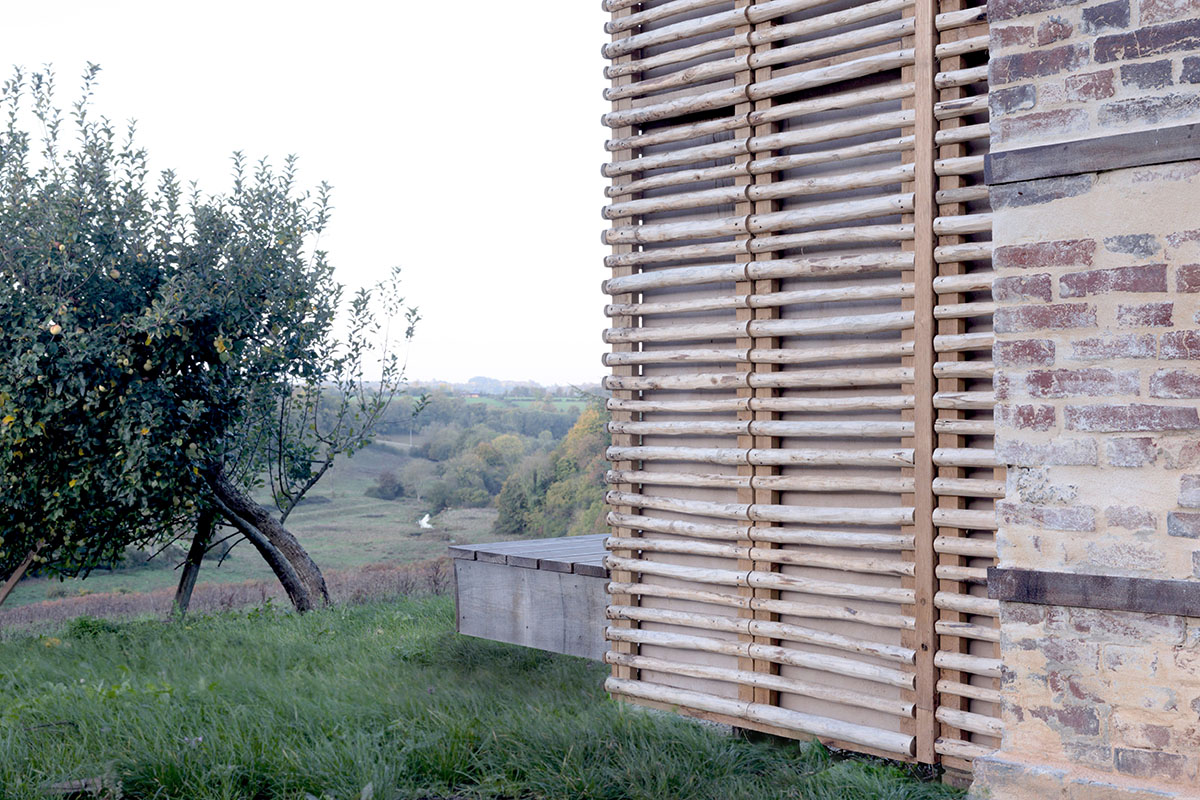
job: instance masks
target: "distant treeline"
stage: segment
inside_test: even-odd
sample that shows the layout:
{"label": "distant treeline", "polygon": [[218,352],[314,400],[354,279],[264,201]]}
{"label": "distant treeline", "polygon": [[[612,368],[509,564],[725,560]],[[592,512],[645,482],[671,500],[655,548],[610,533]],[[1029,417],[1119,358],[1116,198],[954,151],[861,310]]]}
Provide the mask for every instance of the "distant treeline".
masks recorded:
{"label": "distant treeline", "polygon": [[603,532],[604,450],[609,440],[605,427],[608,417],[599,397],[498,399],[460,396],[439,392],[423,399],[416,397],[399,398],[380,427],[384,445],[407,457],[396,471],[383,472],[368,493],[385,499],[414,498],[436,513],[446,508],[498,506],[497,531],[511,535],[556,536]]}

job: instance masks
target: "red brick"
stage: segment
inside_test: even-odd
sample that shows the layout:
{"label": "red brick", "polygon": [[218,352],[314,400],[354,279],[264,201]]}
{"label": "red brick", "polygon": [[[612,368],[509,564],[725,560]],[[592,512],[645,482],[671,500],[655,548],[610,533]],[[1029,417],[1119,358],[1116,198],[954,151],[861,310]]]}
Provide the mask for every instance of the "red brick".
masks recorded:
{"label": "red brick", "polygon": [[1096,241],[1091,239],[1077,239],[1004,246],[996,249],[993,254],[994,264],[997,269],[1008,268],[1042,268],[1062,266],[1091,266],[1097,245]]}
{"label": "red brick", "polygon": [[1056,421],[1056,411],[1053,406],[1045,405],[1008,405],[1000,404],[995,408],[997,424],[1004,427],[1027,430],[1046,431],[1054,428]]}
{"label": "red brick", "polygon": [[1094,708],[1086,706],[1062,705],[1064,706],[1043,706],[1030,709],[1030,714],[1043,721],[1050,727],[1061,734],[1074,736],[1081,735],[1095,736],[1099,734],[1100,728],[1099,718]]}
{"label": "red brick", "polygon": [[1065,427],[1069,430],[1104,432],[1141,431],[1193,430],[1200,427],[1200,418],[1195,407],[1165,406],[1142,404],[1119,405],[1115,403],[1083,406],[1068,406],[1065,410]]}
{"label": "red brick", "polygon": [[1110,360],[1124,358],[1151,359],[1156,355],[1156,337],[1152,334],[1123,334],[1077,339],[1072,342],[1072,358],[1079,360]]}
{"label": "red brick", "polygon": [[1145,530],[1154,530],[1157,526],[1157,515],[1152,511],[1141,507],[1111,506],[1105,509],[1105,518],[1108,525],[1134,531]]}
{"label": "red brick", "polygon": [[1200,2],[1196,0],[1140,0],[1140,22],[1144,25],[1148,25],[1166,22],[1190,16],[1200,16]]}
{"label": "red brick", "polygon": [[1033,26],[1010,25],[1008,26],[992,25],[990,29],[991,47],[996,50],[1017,46],[1032,46],[1036,37]]}
{"label": "red brick", "polygon": [[1191,293],[1200,292],[1200,264],[1186,264],[1178,267],[1176,273],[1176,290],[1185,293]]}
{"label": "red brick", "polygon": [[1096,529],[1094,508],[1079,506],[1069,507],[1043,506],[1007,501],[997,501],[996,506],[1000,519],[1004,524],[1028,527],[1035,527],[1051,530],[1077,532],[1090,532]]}
{"label": "red brick", "polygon": [[1122,395],[1137,395],[1139,391],[1139,373],[1133,370],[1116,372],[1110,369],[1094,368],[1072,370],[1068,369],[1030,371],[1024,377],[1024,387],[1031,397],[1055,398],[1085,396],[1092,397]]}
{"label": "red brick", "polygon": [[1192,330],[1184,330],[1182,331],[1172,331],[1163,333],[1160,340],[1159,358],[1165,360],[1200,360],[1200,331]]}
{"label": "red brick", "polygon": [[1200,508],[1200,475],[1192,474],[1184,474],[1180,480],[1180,488],[1178,498],[1178,505],[1187,508]]}
{"label": "red brick", "polygon": [[1183,370],[1159,370],[1150,377],[1150,395],[1155,398],[1174,399],[1191,399],[1200,397],[1200,373]]}
{"label": "red brick", "polygon": [[1037,29],[1037,46],[1042,47],[1069,38],[1074,32],[1073,25],[1061,16],[1052,16],[1040,24]]}
{"label": "red brick", "polygon": [[1023,275],[998,278],[993,285],[993,299],[998,302],[1010,303],[1037,300],[1048,303],[1052,298],[1052,283],[1050,275],[1046,273],[1032,275]]}
{"label": "red brick", "polygon": [[1125,33],[1098,37],[1094,45],[1094,56],[1096,61],[1102,63],[1118,60],[1135,59],[1184,50],[1193,51],[1200,49],[1200,17],[1160,25],[1156,25]]}
{"label": "red brick", "polygon": [[1150,615],[1137,612],[1079,608],[1069,608],[1064,629],[1080,634],[1089,642],[1137,645],[1145,645],[1149,640],[1166,644],[1179,644],[1182,640],[1187,626],[1182,617],[1171,615]]}
{"label": "red brick", "polygon": [[1003,463],[1016,466],[1083,466],[1096,465],[1098,461],[1098,449],[1095,441],[1090,439],[1070,439],[1051,442],[1031,442],[1008,438],[1004,438],[996,442],[996,453],[999,460]]}
{"label": "red brick", "polygon": [[1034,113],[1013,117],[1007,117],[999,119],[998,139],[1002,142],[1018,142],[1046,135],[1083,132],[1089,130],[1090,122],[1088,112],[1082,109],[1057,109],[1048,111]]}
{"label": "red brick", "polygon": [[1158,450],[1156,441],[1149,437],[1126,438],[1112,439],[1106,443],[1106,453],[1109,464],[1116,467],[1136,468],[1151,465],[1157,460]]}
{"label": "red brick", "polygon": [[1166,235],[1166,239],[1170,248],[1178,248],[1187,243],[1192,242],[1200,241],[1200,229],[1190,229],[1171,233]]}
{"label": "red brick", "polygon": [[1115,92],[1113,70],[1110,69],[1067,77],[1064,86],[1067,99],[1071,101],[1085,101],[1103,99],[1113,96]]}
{"label": "red brick", "polygon": [[1150,293],[1167,291],[1167,268],[1165,264],[1135,266],[1085,271],[1061,276],[1059,281],[1060,293],[1063,298],[1120,292]]}
{"label": "red brick", "polygon": [[1054,364],[1055,358],[1055,344],[1047,340],[1015,340],[996,342],[993,348],[993,361],[998,366],[1009,367],[1032,366],[1046,366]]}
{"label": "red brick", "polygon": [[1118,304],[1116,315],[1118,325],[1125,328],[1146,327],[1172,327],[1173,303],[1169,302],[1156,303],[1138,304],[1131,305],[1123,304]]}
{"label": "red brick", "polygon": [[1057,74],[1066,71],[1076,70],[1088,61],[1088,47],[1083,44],[1072,44],[1048,50],[1029,51],[996,57],[990,61],[989,76],[991,81],[997,85],[1012,83],[1021,80]]}
{"label": "red brick", "polygon": [[1067,6],[1079,5],[1083,0],[990,0],[988,12],[989,20],[993,23],[999,21],[1037,13]]}
{"label": "red brick", "polygon": [[1088,304],[1080,304],[1051,304],[1036,306],[1024,306],[1002,307],[995,312],[994,325],[996,332],[1001,333],[1097,327],[1096,309]]}

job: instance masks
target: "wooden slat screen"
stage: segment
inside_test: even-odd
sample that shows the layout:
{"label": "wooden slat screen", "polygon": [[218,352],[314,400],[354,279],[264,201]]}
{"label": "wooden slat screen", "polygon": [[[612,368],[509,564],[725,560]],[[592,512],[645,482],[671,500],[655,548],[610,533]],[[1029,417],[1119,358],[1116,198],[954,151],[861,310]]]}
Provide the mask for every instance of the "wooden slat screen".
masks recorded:
{"label": "wooden slat screen", "polygon": [[795,738],[815,735],[841,746],[908,760],[967,759],[996,746],[994,615],[978,581],[992,542],[991,501],[1002,478],[991,469],[989,219],[980,158],[987,141],[985,11],[944,0],[941,9],[907,0],[609,1],[610,163],[607,306],[613,446],[610,452],[611,693]]}

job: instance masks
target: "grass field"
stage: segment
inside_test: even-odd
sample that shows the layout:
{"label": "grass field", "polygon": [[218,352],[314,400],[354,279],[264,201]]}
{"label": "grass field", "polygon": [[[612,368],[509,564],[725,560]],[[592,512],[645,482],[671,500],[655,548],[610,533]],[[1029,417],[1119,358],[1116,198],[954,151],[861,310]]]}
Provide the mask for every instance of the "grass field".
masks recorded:
{"label": "grass field", "polygon": [[122,787],[124,799],[194,800],[344,798],[485,798],[645,800],[931,800],[962,795],[882,762],[838,759],[819,746],[747,741],[670,715],[639,711],[608,700],[600,687],[605,668],[598,664],[455,635],[450,598],[434,597],[334,608],[301,616],[274,611],[235,612],[174,623],[76,620],[50,636],[6,635],[0,660],[0,799],[39,798],[50,785],[86,779]]}
{"label": "grass field", "polygon": [[[417,522],[426,511],[418,501],[404,498],[392,502],[370,498],[364,494],[382,471],[398,468],[405,443],[392,442],[368,448],[341,462],[314,488],[315,502],[307,502],[298,507],[288,520],[288,528],[300,539],[319,566],[325,569],[349,569],[382,562],[409,563],[443,556],[449,543],[478,542],[508,538],[491,532],[496,515],[495,509],[448,509],[432,520],[433,529],[421,529]],[[82,592],[149,592],[174,586],[177,581],[176,561],[162,559],[140,569],[111,571],[96,571],[83,580],[28,579],[20,583],[4,607],[26,605],[55,597],[76,595]],[[252,546],[242,542],[218,569],[215,561],[204,565],[199,583],[237,583],[274,577]]]}

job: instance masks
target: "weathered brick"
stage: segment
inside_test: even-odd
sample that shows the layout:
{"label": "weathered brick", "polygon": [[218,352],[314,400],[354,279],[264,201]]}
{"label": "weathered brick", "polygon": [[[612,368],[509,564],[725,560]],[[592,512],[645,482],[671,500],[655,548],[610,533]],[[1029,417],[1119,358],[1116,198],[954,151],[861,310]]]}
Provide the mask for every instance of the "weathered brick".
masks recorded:
{"label": "weathered brick", "polygon": [[1105,517],[1108,525],[1134,531],[1143,530],[1154,530],[1157,526],[1157,515],[1152,511],[1144,508],[1133,506],[1109,506],[1105,511]]}
{"label": "weathered brick", "polygon": [[1149,257],[1154,255],[1162,249],[1162,244],[1156,236],[1151,234],[1138,234],[1134,235],[1121,235],[1106,237],[1103,241],[1106,250],[1114,253],[1135,255],[1142,257]]}
{"label": "weathered brick", "polygon": [[1076,304],[1051,304],[1035,306],[1021,306],[1001,307],[995,312],[994,324],[996,332],[1003,333],[1058,329],[1097,327],[1096,309],[1088,304],[1078,303]]}
{"label": "weathered brick", "polygon": [[1074,28],[1068,20],[1058,15],[1053,15],[1041,23],[1037,29],[1037,46],[1042,47],[1068,38],[1074,33]]}
{"label": "weathered brick", "polygon": [[1073,507],[1040,506],[1009,501],[997,501],[996,506],[998,514],[1004,524],[1039,528],[1050,530],[1076,532],[1089,532],[1096,530],[1095,512],[1092,508],[1079,506]]}
{"label": "weathered brick", "polygon": [[1200,16],[1200,2],[1196,0],[1140,0],[1140,24],[1148,25],[1166,22],[1190,16]]}
{"label": "weathered brick", "polygon": [[1116,467],[1125,467],[1130,468],[1147,466],[1152,464],[1157,460],[1158,448],[1156,441],[1149,437],[1126,438],[1112,439],[1106,442],[1106,454],[1109,464]]}
{"label": "weathered brick", "polygon": [[1167,406],[1143,404],[1099,404],[1083,406],[1068,406],[1065,410],[1065,428],[1071,430],[1103,432],[1189,430],[1200,428],[1200,418],[1195,407]]}
{"label": "weathered brick", "polygon": [[1187,508],[1200,508],[1200,475],[1194,474],[1186,474],[1181,476],[1179,493],[1178,498],[1178,505]]}
{"label": "weathered brick", "polygon": [[1086,396],[1092,397],[1122,395],[1138,395],[1140,374],[1136,370],[1118,371],[1101,368],[1036,370],[1024,375],[1023,383],[1026,391],[1031,397],[1056,398]]}
{"label": "weathered brick", "polygon": [[1069,705],[1062,706],[1043,706],[1030,709],[1030,714],[1043,721],[1053,729],[1065,734],[1094,736],[1099,734],[1100,728],[1099,719],[1095,709],[1089,706]]}
{"label": "weathered brick", "polygon": [[1014,340],[997,342],[993,345],[993,361],[997,366],[1010,367],[1053,365],[1055,359],[1055,344],[1047,340]]}
{"label": "weathered brick", "polygon": [[1003,463],[1015,466],[1085,466],[1098,464],[1098,451],[1096,441],[1089,439],[1062,439],[1052,442],[1031,442],[1007,438],[997,441],[995,451],[999,460]]}
{"label": "weathered brick", "polygon": [[1054,428],[1056,421],[1056,411],[1054,407],[1049,405],[1010,405],[1002,404],[997,406],[995,410],[997,424],[1003,427],[1026,430],[1046,431]]}
{"label": "weathered brick", "polygon": [[1165,264],[1148,265],[1092,270],[1064,275],[1060,278],[1060,293],[1063,298],[1076,297],[1117,292],[1127,292],[1146,293],[1167,291],[1167,268]]}
{"label": "weathered brick", "polygon": [[1012,113],[1018,111],[1031,109],[1036,105],[1037,93],[1033,84],[1023,84],[996,90],[989,93],[988,99],[989,111],[993,116]]}
{"label": "weathered brick", "polygon": [[1155,124],[1194,116],[1200,113],[1200,94],[1184,94],[1172,93],[1116,101],[1103,105],[1098,112],[1098,121],[1103,126],[1138,124]]}
{"label": "weathered brick", "polygon": [[1068,608],[1065,620],[1065,629],[1081,635],[1089,642],[1141,645],[1151,642],[1172,646],[1181,642],[1185,632],[1185,618],[1174,615],[1082,608]]}
{"label": "weathered brick", "polygon": [[1170,302],[1134,304],[1118,304],[1116,311],[1116,319],[1119,326],[1127,328],[1150,327],[1171,327],[1173,323],[1173,312],[1174,304]]}
{"label": "weathered brick", "polygon": [[1180,77],[1179,79],[1181,83],[1200,83],[1200,57],[1196,56],[1187,56],[1182,61]]}
{"label": "weathered brick", "polygon": [[1152,334],[1119,334],[1072,340],[1072,358],[1079,360],[1110,360],[1124,358],[1135,358],[1139,359],[1154,358],[1156,349],[1156,337]]}
{"label": "weathered brick", "polygon": [[1150,396],[1157,398],[1174,399],[1195,398],[1200,397],[1200,373],[1184,370],[1159,370],[1150,377]]}
{"label": "weathered brick", "polygon": [[993,284],[993,299],[999,302],[1009,303],[1036,300],[1048,303],[1052,298],[1052,280],[1048,273],[1041,274],[1004,277],[995,280]]}
{"label": "weathered brick", "polygon": [[[1005,117],[998,120],[998,139],[1002,142],[1019,142],[1050,135],[1061,136],[1065,134],[1085,132],[1090,128],[1090,118],[1087,111],[1082,109],[1057,109],[1048,111]],[[1086,189],[1067,193],[1057,188],[1052,192],[1041,192],[1033,196],[1046,198],[1014,204],[1027,205],[1083,193]],[[1069,178],[1054,178],[1036,182],[1054,181],[1068,189],[1091,183],[1091,176],[1083,175]],[[1031,191],[1023,188],[1033,181],[1021,184],[1013,184],[1014,190],[1002,192],[1002,196],[1008,196],[1014,191],[1018,194]],[[996,197],[997,192],[1008,189],[1010,185],[1005,184],[992,188],[992,198]]]}
{"label": "weathered brick", "polygon": [[1117,29],[1127,29],[1130,23],[1130,7],[1129,0],[1113,0],[1115,1],[1084,8],[1082,12],[1083,32],[1091,34]]}
{"label": "weathered brick", "polygon": [[1096,39],[1093,50],[1095,61],[1102,63],[1119,60],[1129,60],[1184,50],[1196,50],[1200,45],[1200,18],[1192,18],[1160,25],[1154,25],[1125,33],[1102,36]]}
{"label": "weathered brick", "polygon": [[988,12],[989,21],[996,22],[1017,17],[1080,4],[1084,0],[990,0]]}
{"label": "weathered brick", "polygon": [[1169,247],[1174,248],[1178,248],[1188,243],[1200,241],[1200,229],[1187,229],[1179,231],[1175,231],[1166,235],[1165,237]]}
{"label": "weathered brick", "polygon": [[1003,246],[996,248],[993,254],[994,265],[997,269],[1010,268],[1041,268],[1059,266],[1091,266],[1096,248],[1095,239],[1076,239],[1074,240],[1062,240],[1029,244]]}
{"label": "weathered brick", "polygon": [[989,66],[989,79],[997,86],[1031,78],[1043,77],[1069,71],[1075,71],[1088,62],[1089,53],[1086,44],[1071,44],[1047,50],[1026,51],[997,57],[991,60]]}
{"label": "weathered brick", "polygon": [[1155,750],[1142,750],[1116,747],[1114,761],[1117,771],[1128,775],[1159,780],[1182,780],[1186,775],[1188,759],[1183,755]]}
{"label": "weathered brick", "polygon": [[1176,290],[1185,293],[1191,293],[1200,292],[1200,264],[1185,264],[1178,267],[1176,273]]}
{"label": "weathered brick", "polygon": [[[1194,551],[1192,555],[1193,569],[1193,577],[1200,578],[1200,551]],[[1197,714],[1200,715],[1200,710],[1197,710]],[[1198,697],[1195,702],[1200,700]],[[1194,705],[1193,707],[1194,711],[1196,708]]]}
{"label": "weathered brick", "polygon": [[1104,99],[1113,96],[1115,91],[1113,70],[1109,69],[1078,75],[1071,75],[1064,80],[1065,99],[1077,102]]}
{"label": "weathered brick", "polygon": [[1005,48],[1019,46],[1033,46],[1035,39],[1035,32],[1033,26],[1013,25],[1006,26],[993,24],[989,28],[991,49],[1000,50]]}
{"label": "weathered brick", "polygon": [[1166,59],[1154,62],[1144,63],[1123,64],[1120,71],[1122,83],[1126,86],[1131,86],[1138,89],[1159,89],[1172,84],[1172,63]]}
{"label": "weathered brick", "polygon": [[1173,537],[1195,539],[1200,539],[1200,513],[1172,511],[1167,514],[1167,530],[1169,535]]}
{"label": "weathered brick", "polygon": [[1163,333],[1160,339],[1159,358],[1165,360],[1200,360],[1200,331],[1192,330],[1172,331]]}

